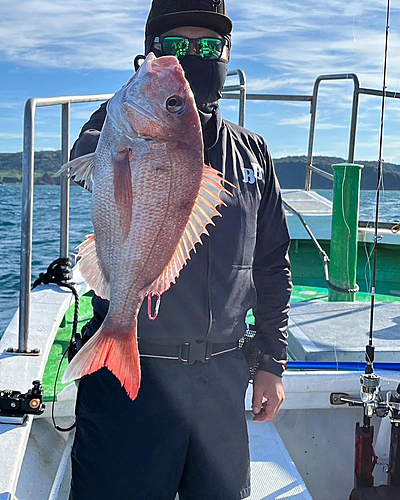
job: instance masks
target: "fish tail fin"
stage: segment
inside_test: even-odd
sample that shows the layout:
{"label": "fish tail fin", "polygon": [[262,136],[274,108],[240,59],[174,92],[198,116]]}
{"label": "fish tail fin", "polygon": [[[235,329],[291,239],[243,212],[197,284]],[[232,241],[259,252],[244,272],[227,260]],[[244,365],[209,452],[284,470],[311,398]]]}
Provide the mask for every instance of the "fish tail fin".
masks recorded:
{"label": "fish tail fin", "polygon": [[110,324],[104,323],[98,331],[78,352],[69,365],[63,377],[62,382],[66,383],[84,376],[93,373],[103,367],[107,367],[119,380],[129,396],[133,401],[136,397],[140,386],[140,364],[136,336],[136,322],[135,320],[134,331],[124,335],[119,334],[119,338],[115,338],[111,333]]}

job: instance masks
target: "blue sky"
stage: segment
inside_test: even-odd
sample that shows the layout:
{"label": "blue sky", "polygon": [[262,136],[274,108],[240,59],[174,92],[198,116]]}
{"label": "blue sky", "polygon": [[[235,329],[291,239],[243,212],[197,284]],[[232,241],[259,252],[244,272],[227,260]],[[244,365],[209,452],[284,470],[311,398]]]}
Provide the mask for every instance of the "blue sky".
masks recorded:
{"label": "blue sky", "polygon": [[[81,0],[22,0],[18,2],[2,1],[0,26],[0,152],[14,152],[22,150],[22,122],[24,101],[31,97],[115,92],[131,77],[133,56],[143,51],[143,29],[150,3],[142,0],[98,0],[94,3]],[[234,22],[233,48],[230,69],[241,68],[246,72],[249,92],[297,94],[311,94],[315,78],[321,74],[356,72],[359,76],[363,87],[382,88],[382,74],[386,0],[227,0],[228,10]],[[307,153],[309,114],[309,103],[270,103],[248,102],[245,126],[265,136],[274,157]],[[315,153],[347,157],[352,82],[322,84],[318,110]],[[381,101],[377,98],[361,96],[356,153],[358,159],[377,160]],[[60,108],[42,108],[37,111],[35,150],[58,149],[60,145]],[[388,69],[388,89],[400,92],[400,0],[392,0]],[[388,100],[385,122],[384,160],[400,163],[400,100]],[[71,139],[77,136],[81,127],[97,104],[82,104],[72,106]],[[237,103],[223,100],[222,109],[226,119],[237,121]]]}

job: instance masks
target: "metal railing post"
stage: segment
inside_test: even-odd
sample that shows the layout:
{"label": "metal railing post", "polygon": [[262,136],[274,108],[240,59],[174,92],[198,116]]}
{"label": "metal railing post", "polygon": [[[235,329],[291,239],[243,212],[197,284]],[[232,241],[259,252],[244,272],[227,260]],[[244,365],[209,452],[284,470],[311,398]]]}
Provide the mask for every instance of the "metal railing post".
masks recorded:
{"label": "metal railing post", "polygon": [[[65,171],[61,176],[60,184],[61,188],[60,198],[61,196],[60,209],[60,257],[64,258],[68,257],[69,251],[69,210],[70,180],[68,175]],[[62,104],[62,141],[61,145],[62,149],[61,154],[62,164],[68,163],[69,159],[70,127],[70,102]]]}
{"label": "metal railing post", "polygon": [[24,113],[24,136],[22,166],[22,201],[21,234],[20,292],[19,299],[19,325],[18,352],[27,352],[28,348],[28,341],[30,317],[31,268],[33,211],[34,160],[34,138],[36,99],[32,98],[26,101]]}
{"label": "metal railing post", "polygon": [[316,113],[317,107],[318,92],[320,80],[320,76],[315,82],[314,86],[310,112],[311,113],[309,138],[308,153],[306,172],[305,183],[305,191],[309,191],[311,189],[311,185],[312,171],[310,167],[312,165],[313,153],[313,148],[315,132]]}
{"label": "metal railing post", "polygon": [[355,149],[356,136],[357,128],[358,110],[359,106],[359,91],[360,87],[358,78],[354,80],[354,85],[352,107],[352,111],[350,131],[349,144],[348,163],[354,163]]}
{"label": "metal railing post", "polygon": [[355,141],[358,111],[358,107],[360,88],[360,82],[358,76],[352,73],[347,74],[321,75],[316,80],[314,86],[313,95],[311,103],[311,110],[310,131],[309,138],[308,155],[306,171],[305,190],[308,191],[311,189],[311,185],[312,171],[316,171],[325,177],[333,179],[332,174],[328,174],[321,170],[312,166],[313,158],[313,149],[315,133],[315,128],[317,105],[319,86],[322,80],[340,80],[353,79],[354,85],[351,127],[350,131],[349,146],[349,156],[348,160],[351,164],[354,160]]}
{"label": "metal railing post", "polygon": [[245,120],[246,98],[246,78],[245,74],[242,70],[238,70],[239,81],[241,88],[240,92],[239,109],[239,126],[244,127],[245,125]]}
{"label": "metal railing post", "polygon": [[[232,99],[239,100],[239,113],[238,122],[239,126],[244,127],[245,119],[246,97],[246,77],[244,71],[238,69],[228,71],[227,76],[238,76],[239,80],[239,85],[225,85],[222,92],[222,98]],[[239,94],[229,94],[233,91],[239,91]]]}

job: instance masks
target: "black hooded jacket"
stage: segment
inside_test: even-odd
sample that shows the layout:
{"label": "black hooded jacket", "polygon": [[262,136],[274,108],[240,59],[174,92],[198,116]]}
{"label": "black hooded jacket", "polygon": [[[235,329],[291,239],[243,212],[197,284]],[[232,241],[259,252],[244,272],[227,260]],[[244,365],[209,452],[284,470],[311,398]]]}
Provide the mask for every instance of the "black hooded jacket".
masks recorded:
{"label": "black hooded jacket", "polygon": [[[215,226],[207,226],[210,236],[202,236],[203,245],[196,245],[196,253],[191,252],[191,258],[181,272],[176,284],[162,295],[159,314],[155,322],[148,319],[146,299],[139,313],[138,326],[139,337],[148,341],[163,344],[178,344],[206,339],[214,343],[224,343],[237,340],[244,335],[246,312],[253,307],[256,319],[256,342],[261,351],[271,357],[263,369],[280,376],[287,357],[287,332],[289,304],[292,286],[288,253],[290,241],[278,183],[269,150],[263,138],[221,118],[217,107],[212,125],[207,124],[204,131],[205,143],[205,162],[223,173],[224,177],[237,187],[233,190],[233,197],[225,196],[224,200],[227,205],[219,208],[222,217],[214,218]],[[72,150],[72,158],[93,152],[106,116],[106,105],[103,104],[84,126]],[[84,328],[84,335],[91,336],[100,326],[108,310],[108,302],[95,296],[93,300],[94,316]]]}

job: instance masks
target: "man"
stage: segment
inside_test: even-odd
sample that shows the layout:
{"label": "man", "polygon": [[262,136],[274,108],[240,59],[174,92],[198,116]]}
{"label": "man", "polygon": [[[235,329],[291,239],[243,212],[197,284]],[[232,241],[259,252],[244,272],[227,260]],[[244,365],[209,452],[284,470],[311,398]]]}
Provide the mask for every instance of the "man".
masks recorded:
{"label": "man", "polygon": [[[248,381],[248,365],[236,345],[244,330],[244,316],[249,307],[255,309],[258,348],[261,362],[254,379],[253,411],[255,420],[261,422],[275,418],[284,397],[281,377],[286,359],[286,333],[291,285],[288,256],[289,238],[279,190],[268,148],[262,138],[220,118],[219,101],[226,76],[230,50],[232,24],[221,0],[172,1],[154,0],[146,26],[145,52],[159,56],[172,54],[179,58],[195,96],[203,131],[205,162],[222,172],[225,178],[236,186],[233,197],[221,211],[222,215],[181,273],[177,283],[163,295],[158,318],[152,322],[147,318],[147,304],[140,310],[138,326],[142,373],[142,382],[137,399],[131,402],[116,378],[104,368],[80,381],[77,402],[77,427],[72,459],[71,500],[173,500],[178,491],[180,500],[234,500],[248,497],[250,493],[248,441],[244,409],[244,397]],[[73,149],[73,158],[94,151],[106,113],[104,103],[84,127]],[[84,341],[96,332],[107,313],[108,303],[98,297],[93,298],[94,316],[83,330]]]}

